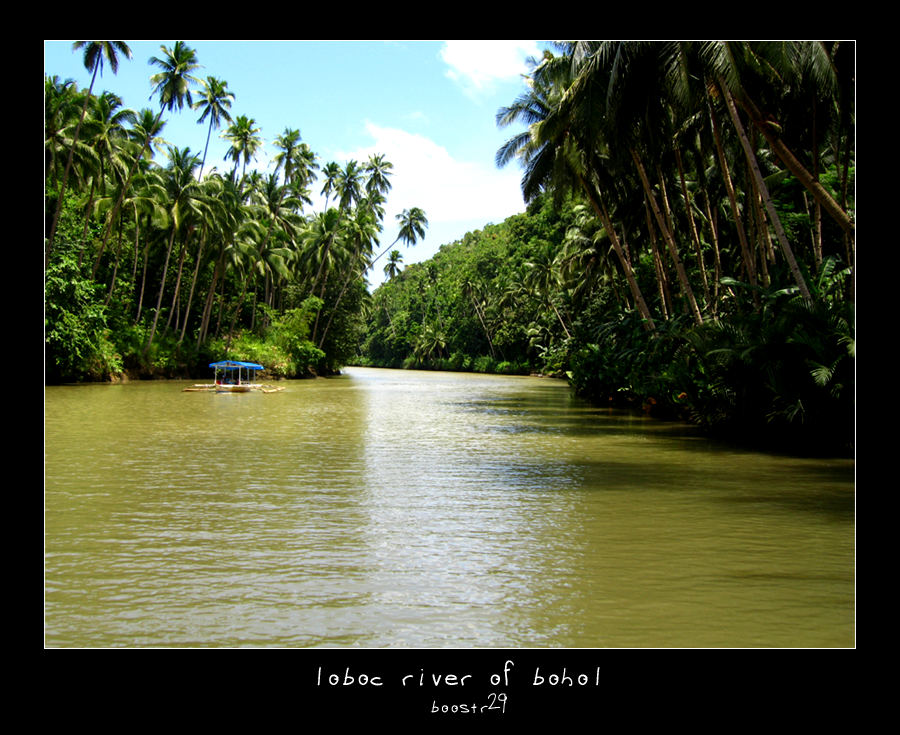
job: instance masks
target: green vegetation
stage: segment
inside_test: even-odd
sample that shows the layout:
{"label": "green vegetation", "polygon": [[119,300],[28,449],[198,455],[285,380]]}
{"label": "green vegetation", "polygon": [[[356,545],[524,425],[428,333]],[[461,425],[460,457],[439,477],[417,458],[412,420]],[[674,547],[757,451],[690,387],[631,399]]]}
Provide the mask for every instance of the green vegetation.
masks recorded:
{"label": "green vegetation", "polygon": [[[130,52],[122,42],[76,42],[94,76],[87,92],[55,76],[45,78],[45,325],[47,381],[98,380],[125,373],[140,377],[184,375],[223,356],[260,362],[280,376],[327,373],[347,364],[524,374],[535,371],[567,378],[580,393],[603,405],[632,406],[655,415],[691,420],[722,436],[837,452],[853,451],[855,406],[854,44],[845,42],[565,42],[532,63],[525,94],[497,113],[498,125],[522,127],[497,153],[498,166],[519,163],[528,211],[444,245],[434,259],[405,267],[396,243],[415,244],[427,226],[426,214],[414,206],[399,215],[400,236],[375,256],[393,166],[382,157],[322,165],[297,130],[287,129],[273,141],[279,168],[267,177],[248,169],[262,140],[252,117],[231,115],[233,96],[223,79],[196,79],[197,55],[180,41],[152,61],[157,110],[128,111],[113,93],[92,91],[96,72],[105,61],[113,71]],[[165,142],[163,114],[196,109],[207,141],[215,128],[230,144],[230,170],[220,172],[201,155]],[[385,283],[369,296],[364,275],[384,255]],[[306,213],[318,177],[328,204],[325,212]]]}
{"label": "green vegetation", "polygon": [[[113,92],[95,93],[94,84],[103,65],[115,72],[132,51],[121,41],[78,41],[72,46],[93,76],[88,91],[56,76],[45,77],[45,373],[47,382],[205,375],[208,362],[228,358],[260,362],[274,375],[290,377],[334,372],[356,354],[368,294],[364,273],[374,263],[393,166],[379,154],[364,162],[329,163],[323,166],[297,130],[288,128],[274,139],[276,171],[266,176],[248,169],[263,142],[259,128],[251,116],[231,114],[234,96],[223,79],[194,77],[200,67],[196,52],[180,41],[150,60],[156,109],[129,110]],[[164,140],[165,114],[197,112],[207,146],[199,154]],[[399,216],[401,239],[409,245],[423,236],[428,218],[415,206]],[[205,154],[214,129],[230,144],[224,172],[208,164]],[[324,213],[305,212],[320,174],[329,205]]]}
{"label": "green vegetation", "polygon": [[519,373],[537,371],[567,377],[580,393],[603,405],[632,406],[655,415],[693,420],[716,434],[750,442],[827,452],[852,452],[855,414],[854,227],[854,44],[840,42],[701,43],[571,42],[533,62],[526,93],[496,115],[499,126],[524,126],[497,154],[498,165],[519,162],[528,211],[444,246],[432,260],[401,269],[396,260],[384,268],[390,279],[374,293],[359,362],[367,365]]}

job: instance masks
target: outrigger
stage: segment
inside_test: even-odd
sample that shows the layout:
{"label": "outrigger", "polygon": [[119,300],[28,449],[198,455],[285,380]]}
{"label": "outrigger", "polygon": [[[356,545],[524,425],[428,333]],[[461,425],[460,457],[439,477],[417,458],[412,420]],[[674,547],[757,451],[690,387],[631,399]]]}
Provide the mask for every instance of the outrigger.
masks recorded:
{"label": "outrigger", "polygon": [[264,370],[263,366],[255,363],[232,361],[223,361],[209,364],[214,370],[214,384],[196,384],[192,387],[183,389],[183,392],[210,392],[214,391],[218,393],[242,393],[254,391],[268,393],[283,391],[284,387],[269,386],[255,382],[257,370]]}

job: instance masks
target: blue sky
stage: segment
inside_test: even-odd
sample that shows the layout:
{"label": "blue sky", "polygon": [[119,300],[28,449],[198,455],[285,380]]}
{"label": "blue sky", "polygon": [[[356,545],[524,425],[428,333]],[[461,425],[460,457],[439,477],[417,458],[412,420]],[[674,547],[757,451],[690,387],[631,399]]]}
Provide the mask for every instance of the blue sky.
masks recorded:
{"label": "blue sky", "polygon": [[[424,208],[430,224],[424,241],[409,249],[399,246],[406,264],[426,260],[445,244],[461,238],[465,233],[524,210],[519,183],[522,172],[514,165],[498,171],[493,162],[497,149],[518,130],[499,130],[494,120],[498,108],[512,103],[522,91],[526,56],[539,55],[544,45],[529,41],[187,41],[203,67],[196,76],[222,78],[236,97],[230,113],[254,118],[266,143],[255,166],[262,171],[272,171],[273,139],[288,127],[300,129],[302,139],[319,155],[321,165],[333,160],[343,166],[351,158],[365,163],[371,153],[380,153],[395,166],[380,247],[387,247],[396,237],[395,214],[415,206]],[[152,99],[149,78],[157,69],[148,59],[161,55],[161,44],[171,48],[175,41],[126,41],[134,54],[131,60],[123,59],[115,76],[107,65],[94,90],[118,93],[126,107],[158,109],[158,100]],[[73,79],[86,89],[91,81],[80,52],[72,52],[72,41],[45,41],[45,74]],[[197,124],[199,113],[187,109],[163,114],[167,124],[162,136],[178,147],[203,152],[208,126]],[[213,131],[206,166],[231,167],[223,160],[228,144]],[[380,264],[368,275],[374,286],[383,279]]]}

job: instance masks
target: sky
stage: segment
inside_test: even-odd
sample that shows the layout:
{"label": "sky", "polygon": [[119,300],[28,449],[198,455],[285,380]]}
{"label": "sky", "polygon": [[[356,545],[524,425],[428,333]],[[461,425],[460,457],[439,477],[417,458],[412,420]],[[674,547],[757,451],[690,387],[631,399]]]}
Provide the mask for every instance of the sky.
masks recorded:
{"label": "sky", "polygon": [[[544,44],[533,41],[183,41],[195,50],[202,68],[195,75],[201,79],[211,76],[226,81],[235,98],[230,113],[254,118],[265,144],[254,166],[261,172],[273,172],[274,138],[289,128],[300,129],[301,137],[319,157],[320,167],[333,160],[343,167],[349,159],[363,163],[373,154],[381,154],[394,166],[379,249],[387,248],[397,236],[396,215],[406,208],[421,207],[430,223],[424,239],[409,249],[398,242],[405,264],[427,260],[443,245],[459,239],[466,233],[525,210],[520,187],[521,171],[514,163],[501,170],[494,163],[496,151],[520,129],[499,129],[495,121],[497,110],[512,103],[525,89],[521,75],[527,72],[526,57],[541,55]],[[106,64],[93,92],[110,91],[120,96],[126,108],[159,110],[148,78],[159,70],[149,59],[162,56],[161,46],[172,47],[175,41],[126,41],[132,52],[132,60],[121,58],[117,75]],[[74,79],[80,87],[88,88],[91,74],[84,68],[82,52],[72,50],[73,41],[44,41],[44,73]],[[186,109],[165,114],[164,138],[179,148],[188,147],[202,155],[209,125],[197,123],[200,113]],[[229,144],[213,130],[206,165],[229,169],[234,164],[223,160]],[[383,280],[383,258],[367,276],[374,287]],[[322,211],[322,200],[316,196],[312,211]],[[312,190],[318,195],[323,183],[321,177]]]}

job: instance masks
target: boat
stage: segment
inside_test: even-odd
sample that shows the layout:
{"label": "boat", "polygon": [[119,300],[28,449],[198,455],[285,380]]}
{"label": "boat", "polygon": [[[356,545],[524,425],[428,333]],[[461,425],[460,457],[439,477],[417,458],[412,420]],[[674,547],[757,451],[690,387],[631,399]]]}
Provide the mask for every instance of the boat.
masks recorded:
{"label": "boat", "polygon": [[257,392],[270,393],[281,391],[285,388],[261,384],[256,382],[256,370],[264,370],[263,366],[256,363],[225,360],[213,363],[208,366],[214,369],[214,384],[197,384],[188,388],[184,388],[182,392],[198,392],[237,393]]}

